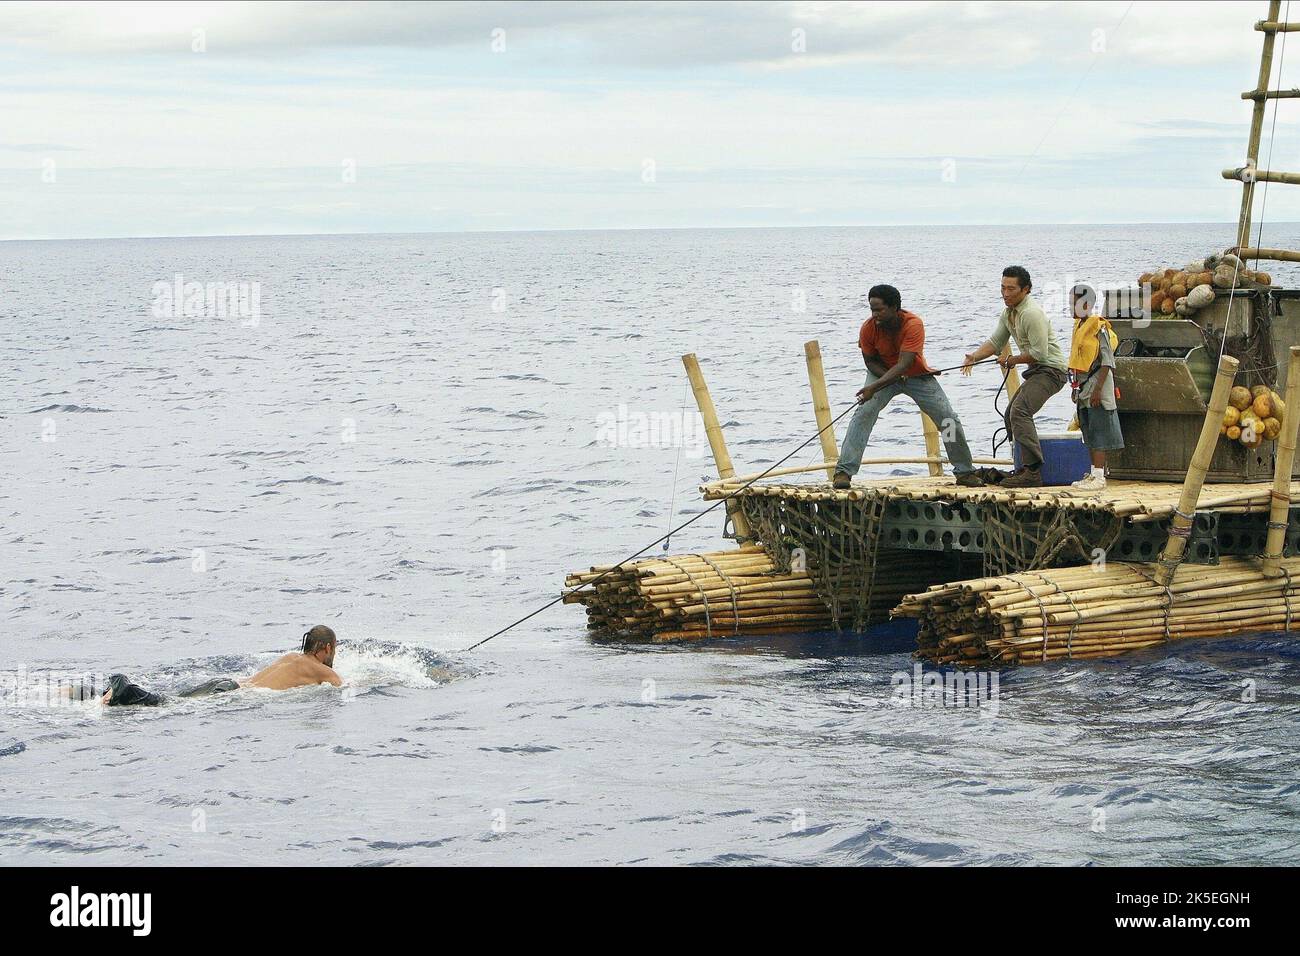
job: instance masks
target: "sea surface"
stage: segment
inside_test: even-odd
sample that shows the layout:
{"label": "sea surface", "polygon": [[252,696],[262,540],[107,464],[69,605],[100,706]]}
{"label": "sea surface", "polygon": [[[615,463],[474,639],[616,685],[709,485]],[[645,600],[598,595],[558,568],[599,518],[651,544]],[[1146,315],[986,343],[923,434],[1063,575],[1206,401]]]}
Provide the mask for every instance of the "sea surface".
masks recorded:
{"label": "sea surface", "polygon": [[[1001,671],[994,707],[899,706],[896,688],[914,677],[909,627],[666,647],[593,641],[580,608],[556,604],[472,652],[465,648],[557,597],[565,572],[624,558],[703,509],[696,487],[715,472],[695,425],[680,356],[698,354],[740,473],[759,471],[814,433],[802,344],[819,339],[837,412],[862,384],[856,337],[870,284],[891,281],[927,323],[930,364],[952,366],[993,328],[1002,266],[1025,263],[1063,338],[1068,326],[1059,290],[1076,281],[1117,282],[1224,247],[1230,225],[645,231],[0,242],[0,864],[1203,864],[1300,862],[1300,643],[1281,634],[1199,641],[1116,659]],[[287,651],[317,622],[336,628],[344,688],[250,691],[138,710],[51,701],[43,692],[69,674],[122,672],[165,694],[213,676],[243,676]],[[989,455],[999,374],[944,375],[977,454]],[[868,455],[915,454],[922,448],[917,410],[900,398],[882,417]],[[717,510],[672,537],[673,553],[726,547]],[[181,283],[236,283],[236,314],[163,292]],[[1071,410],[1064,394],[1048,405],[1043,431],[1063,430]],[[1300,226],[1275,226],[1265,245],[1300,246]],[[914,473],[915,466],[875,466],[863,474]]]}

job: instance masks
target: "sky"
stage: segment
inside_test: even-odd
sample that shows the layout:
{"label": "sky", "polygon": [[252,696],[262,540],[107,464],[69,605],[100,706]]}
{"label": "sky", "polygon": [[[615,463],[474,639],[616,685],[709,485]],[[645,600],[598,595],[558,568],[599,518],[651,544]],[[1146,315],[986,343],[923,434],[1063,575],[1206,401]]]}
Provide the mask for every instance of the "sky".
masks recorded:
{"label": "sky", "polygon": [[[1266,2],[925,3],[889,2],[579,2],[389,3],[0,3],[0,239],[495,230],[930,224],[1235,222],[1242,189],[1219,174],[1244,162],[1251,108],[1239,95],[1256,83]],[[1260,166],[1300,171],[1300,105],[1292,99],[1266,112]],[[1300,87],[1300,34],[1290,52],[1279,38],[1272,86]],[[1276,186],[1268,197],[1269,220],[1300,220],[1300,189]]]}

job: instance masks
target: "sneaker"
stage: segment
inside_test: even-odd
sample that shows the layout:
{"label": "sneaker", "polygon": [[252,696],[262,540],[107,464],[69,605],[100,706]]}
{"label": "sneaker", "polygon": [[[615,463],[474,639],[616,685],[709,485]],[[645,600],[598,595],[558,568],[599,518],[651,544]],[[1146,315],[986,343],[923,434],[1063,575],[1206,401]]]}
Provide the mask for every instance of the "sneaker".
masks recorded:
{"label": "sneaker", "polygon": [[977,472],[968,472],[955,477],[955,482],[957,486],[968,487],[983,487],[986,483]]}
{"label": "sneaker", "polygon": [[1083,478],[1071,484],[1071,488],[1085,492],[1100,492],[1106,488],[1106,478],[1090,473]]}
{"label": "sneaker", "polygon": [[835,489],[849,489],[851,486],[851,477],[846,473],[837,471],[834,475],[832,480],[832,484]]}
{"label": "sneaker", "polygon": [[1000,487],[1007,488],[1022,488],[1039,487],[1043,485],[1041,474],[1041,468],[1031,468],[1027,467],[1006,478],[1000,483]]}

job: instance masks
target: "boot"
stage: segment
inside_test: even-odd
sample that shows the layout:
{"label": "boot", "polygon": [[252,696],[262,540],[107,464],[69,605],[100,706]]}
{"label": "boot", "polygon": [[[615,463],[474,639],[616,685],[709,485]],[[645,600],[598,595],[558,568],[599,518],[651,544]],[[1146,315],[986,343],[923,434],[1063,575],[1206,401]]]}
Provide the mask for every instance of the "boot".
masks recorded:
{"label": "boot", "polygon": [[1000,486],[1004,488],[1024,488],[1039,487],[1043,485],[1040,467],[1025,467],[1011,476],[1004,479]]}

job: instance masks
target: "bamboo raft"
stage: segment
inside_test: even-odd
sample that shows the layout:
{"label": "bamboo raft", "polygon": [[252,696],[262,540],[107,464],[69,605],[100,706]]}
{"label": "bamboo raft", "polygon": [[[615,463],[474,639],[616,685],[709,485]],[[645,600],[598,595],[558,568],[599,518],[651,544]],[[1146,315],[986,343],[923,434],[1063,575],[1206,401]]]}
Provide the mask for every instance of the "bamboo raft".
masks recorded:
{"label": "bamboo raft", "polygon": [[893,613],[920,621],[916,657],[938,665],[1003,665],[1047,662],[1060,659],[1104,657],[1181,640],[1290,629],[1300,609],[1300,557],[1281,561],[1281,576],[1269,576],[1253,559],[1231,558],[1218,566],[1184,567],[1168,588],[1159,582],[1159,565],[1117,563],[1106,566],[1065,568],[945,584],[905,597]]}
{"label": "bamboo raft", "polygon": [[[1296,440],[1295,421],[1284,423],[1273,485],[1254,482],[1203,484],[1238,361],[1223,357],[1186,482],[1113,481],[1100,493],[1083,493],[1067,487],[1012,489],[955,486],[935,454],[913,460],[929,463],[929,475],[868,480],[839,491],[822,479],[792,483],[790,478],[833,469],[834,438],[823,440],[823,464],[737,477],[696,362],[686,361],[722,477],[699,488],[705,500],[724,500],[740,546],[737,550],[653,558],[569,574],[563,601],[585,607],[589,630],[606,637],[660,641],[697,640],[720,636],[804,632],[850,623],[858,629],[892,615],[919,620],[917,656],[936,664],[1016,664],[1105,656],[1182,639],[1282,628],[1289,631],[1293,621],[1293,572],[1300,572],[1300,558],[1282,558],[1291,502],[1300,500],[1300,482],[1290,478]],[[1268,513],[1268,539],[1263,558],[1225,557],[1220,564],[1184,564],[1195,517],[1207,511],[1214,515]],[[985,529],[969,554],[907,542],[891,547],[885,515],[907,504],[911,514],[961,513],[969,525]],[[1114,545],[1118,531],[1161,523],[1162,552],[1157,563],[1096,560],[1100,537]],[[1300,399],[1300,346],[1292,349],[1287,406]],[[969,573],[980,559],[985,573]]]}
{"label": "bamboo raft", "polygon": [[574,589],[564,595],[564,603],[581,603],[587,610],[589,629],[610,637],[665,641],[760,633],[764,634],[808,631],[832,626],[830,612],[816,594],[811,579],[802,571],[782,572],[760,546],[746,546],[737,550],[646,559],[620,566],[598,566],[566,576],[565,586]]}
{"label": "bamboo raft", "polygon": [[[568,575],[565,602],[585,605],[590,629],[604,634],[666,640],[850,626],[858,631],[892,614],[919,620],[917,656],[940,665],[1033,663],[1105,656],[1192,638],[1293,628],[1294,576],[1300,572],[1300,506],[1300,481],[1293,480],[1300,401],[1300,345],[1276,349],[1274,344],[1296,339],[1296,291],[1274,290],[1264,305],[1254,297],[1237,314],[1249,313],[1240,335],[1230,336],[1238,285],[1235,267],[1218,327],[1210,317],[1176,326],[1133,322],[1130,331],[1151,326],[1154,334],[1131,337],[1125,357],[1143,362],[1129,421],[1146,440],[1143,456],[1119,462],[1126,474],[1169,481],[1113,480],[1098,494],[1063,488],[960,487],[944,475],[939,428],[922,412],[923,456],[867,459],[863,464],[925,465],[928,475],[860,481],[841,491],[830,484],[839,455],[819,344],[804,345],[817,434],[779,464],[818,439],[822,462],[738,476],[696,356],[682,356],[719,477],[699,487],[705,501],[725,502],[724,534],[742,545],[737,551],[652,559]],[[1277,424],[1270,485],[1266,458],[1221,453],[1212,473],[1221,429],[1232,439],[1225,413],[1234,379],[1271,389],[1281,368],[1287,368],[1285,413]],[[1256,170],[1252,162],[1222,175],[1244,184],[1235,251],[1240,259],[1300,261],[1300,252],[1247,248],[1255,182],[1300,182],[1300,174]],[[1281,4],[1272,0],[1257,91],[1248,156],[1257,156],[1265,101],[1289,91],[1267,91],[1274,32],[1300,25],[1275,23]],[[1219,360],[1207,401],[1201,371],[1216,351]],[[1015,398],[1020,382],[1013,366],[1004,381],[1008,398]],[[975,464],[1010,464],[977,457]]]}

